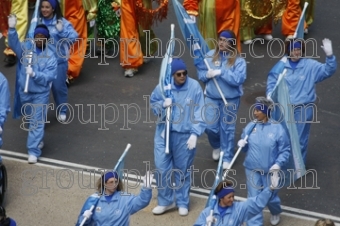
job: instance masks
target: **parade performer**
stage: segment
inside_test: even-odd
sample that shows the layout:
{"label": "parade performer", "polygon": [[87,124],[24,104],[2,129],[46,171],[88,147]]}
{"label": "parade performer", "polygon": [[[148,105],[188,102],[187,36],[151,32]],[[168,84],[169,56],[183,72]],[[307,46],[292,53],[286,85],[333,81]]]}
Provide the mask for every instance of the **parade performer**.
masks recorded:
{"label": "parade performer", "polygon": [[[85,202],[78,218],[76,226],[79,226],[84,219],[86,219],[84,226],[97,225],[111,225],[128,226],[130,222],[130,216],[144,208],[150,203],[152,196],[152,191],[151,186],[153,175],[147,172],[143,179],[144,184],[139,195],[136,196],[131,194],[124,193],[122,180],[118,176],[117,172],[108,171],[100,177],[97,183],[97,192],[91,195]],[[94,206],[93,211],[90,210],[92,205]]]}
{"label": "parade performer", "polygon": [[14,0],[10,1],[0,1],[0,11],[2,15],[0,17],[0,30],[5,37],[6,37],[5,42],[6,47],[4,51],[5,57],[5,61],[7,66],[13,66],[16,62],[16,57],[15,53],[8,45],[8,39],[7,34],[8,30],[7,21],[7,17],[11,12],[11,14],[15,14],[17,18],[17,28],[16,28],[19,36],[19,40],[22,42],[25,39],[28,25],[28,0]]}
{"label": "parade performer", "polygon": [[7,116],[10,111],[10,91],[8,82],[5,76],[0,72],[0,100],[1,98],[0,105],[0,148],[2,147],[3,143],[2,136],[4,128],[4,124],[7,118]]}
{"label": "parade performer", "polygon": [[[264,97],[257,97],[253,113],[256,119],[255,121],[251,122],[245,127],[241,136],[243,138],[238,141],[238,146],[242,148],[242,151],[246,152],[246,157],[244,163],[245,171],[247,179],[248,198],[258,196],[263,189],[269,186],[269,174],[274,173],[276,177],[279,177],[279,171],[288,163],[291,148],[289,138],[282,125],[278,123],[274,122],[269,119],[272,105],[273,103]],[[267,205],[270,211],[271,215],[270,221],[272,225],[277,225],[280,220],[280,214],[282,211],[280,204],[281,202],[276,189],[273,193],[269,200]],[[248,226],[252,226],[263,225],[263,214],[261,212],[246,222]],[[245,141],[246,134],[249,134],[248,139]]]}
{"label": "parade performer", "polygon": [[[150,38],[151,40],[155,36],[150,28],[156,21],[160,21],[165,18],[166,18],[167,14],[168,0],[157,0],[160,6],[156,9],[152,9],[152,0],[122,0],[120,7],[121,14],[120,31],[120,64],[125,70],[124,75],[127,77],[133,77],[135,73],[137,73],[138,69],[143,63],[143,55],[152,56],[158,47],[156,42],[150,43],[150,40],[147,44],[145,40],[149,39],[142,30],[146,30],[150,31]],[[146,47],[142,48],[142,46],[144,41]]]}
{"label": "parade performer", "polygon": [[200,214],[195,223],[194,226],[207,226],[205,225],[221,226],[225,225],[232,226],[237,226],[242,225],[244,221],[246,221],[257,214],[261,213],[264,208],[265,208],[273,193],[278,184],[277,181],[272,180],[270,188],[267,187],[255,197],[249,198],[243,202],[234,202],[234,197],[235,191],[233,187],[233,182],[225,180],[227,181],[221,181],[215,189],[215,195],[217,196],[218,200],[215,205],[213,210],[213,214],[211,216],[211,208],[209,207],[205,208]]}
{"label": "parade performer", "polygon": [[[22,128],[28,131],[27,147],[28,149],[28,163],[36,163],[41,153],[42,144],[47,113],[47,106],[49,103],[49,96],[52,83],[57,78],[57,60],[50,48],[46,48],[46,43],[50,37],[49,30],[44,24],[37,25],[34,31],[34,39],[35,49],[31,42],[20,43],[16,29],[16,16],[11,15],[8,20],[9,31],[8,32],[8,39],[10,48],[14,51],[20,63],[18,62],[16,74],[18,86],[17,85],[15,97],[19,96],[22,105],[21,112],[24,116],[27,122],[23,123]],[[29,76],[28,91],[24,93],[27,74]],[[26,128],[25,124],[29,124],[29,128]],[[32,51],[33,49],[33,55],[28,55]],[[30,63],[29,58],[33,61]]]}
{"label": "parade performer", "polygon": [[[305,58],[305,44],[304,40],[298,39],[293,39],[286,42],[286,55],[289,59],[284,63],[284,68],[287,72],[283,78],[287,83],[290,101],[294,108],[294,118],[300,140],[301,154],[306,165],[307,148],[309,137],[311,124],[314,120],[315,108],[314,103],[316,99],[316,94],[315,85],[320,82],[332,76],[335,72],[337,68],[337,63],[336,58],[333,54],[332,43],[329,39],[325,39],[322,41],[323,45],[322,47],[326,55],[326,62],[323,64],[313,59]],[[279,78],[279,74],[273,70],[268,74],[267,83],[267,98],[269,99]]]}
{"label": "parade performer", "polygon": [[[240,8],[240,4],[239,0],[230,0],[226,1],[222,0],[184,0],[183,5],[186,10],[187,10],[188,14],[194,17],[199,16],[200,21],[198,25],[199,30],[203,37],[206,41],[210,49],[214,49],[216,47],[218,40],[217,34],[220,34],[224,30],[232,30],[236,37],[237,43],[237,47],[239,52],[241,51],[240,38],[239,34],[241,15]],[[207,41],[209,39],[214,39],[215,43]]]}
{"label": "parade performer", "polygon": [[[237,50],[237,46],[233,44],[231,40],[235,38],[235,34],[229,30],[220,32],[219,37],[218,46],[214,49],[209,51],[207,55],[212,57],[206,58],[210,66],[211,70],[208,70],[203,60],[198,64],[196,64],[199,80],[205,83],[205,103],[207,106],[205,111],[206,115],[207,127],[206,131],[210,144],[213,148],[212,156],[215,161],[219,159],[220,150],[224,152],[223,161],[223,168],[227,170],[234,155],[234,140],[236,121],[236,116],[240,102],[240,98],[243,94],[242,84],[246,81],[246,63],[244,59],[240,57]],[[220,87],[228,105],[226,106],[212,79],[215,78]]]}
{"label": "parade performer", "polygon": [[40,3],[40,16],[39,23],[44,24],[48,27],[51,37],[53,40],[53,44],[48,45],[54,48],[55,53],[58,60],[57,79],[52,83],[52,91],[55,102],[56,102],[57,118],[60,122],[64,122],[66,119],[67,106],[62,104],[68,103],[68,89],[66,84],[68,65],[68,60],[69,52],[74,50],[69,46],[73,44],[78,36],[72,25],[66,19],[62,17],[62,13],[59,4],[57,0],[42,0]]}
{"label": "parade performer", "polygon": [[83,0],[83,6],[84,8],[87,21],[87,43],[86,47],[88,51],[90,47],[91,48],[90,44],[91,44],[90,40],[93,40],[94,36],[95,20],[97,16],[98,8],[98,0]]}
{"label": "parade performer", "polygon": [[82,66],[85,58],[87,42],[87,21],[85,13],[83,6],[82,0],[75,0],[69,1],[65,0],[61,0],[60,3],[64,17],[72,24],[78,35],[78,39],[74,42],[71,48],[70,55],[68,60],[67,77],[67,82],[68,84],[72,83],[75,79],[79,77]]}
{"label": "parade performer", "polygon": [[[188,215],[189,205],[190,181],[190,167],[193,163],[196,152],[196,147],[197,139],[204,131],[206,127],[201,115],[204,104],[204,100],[202,88],[198,82],[188,76],[187,68],[184,62],[177,58],[172,60],[171,67],[171,74],[173,78],[171,83],[171,87],[173,98],[167,98],[163,99],[162,92],[160,85],[156,86],[151,95],[150,103],[154,114],[162,119],[167,108],[172,106],[171,123],[169,138],[169,153],[165,153],[165,142],[164,135],[165,123],[159,123],[156,128],[154,139],[154,155],[155,165],[160,174],[156,178],[158,188],[158,206],[151,211],[157,215],[162,214],[168,210],[179,207],[179,215],[184,216]],[[173,187],[171,181],[171,170],[175,170],[174,175],[176,185]]]}
{"label": "parade performer", "polygon": [[282,17],[282,34],[288,38],[286,39],[290,39],[294,37],[294,34],[298,26],[299,20],[302,13],[302,9],[300,6],[300,0],[288,0],[288,3],[286,9],[283,14]]}

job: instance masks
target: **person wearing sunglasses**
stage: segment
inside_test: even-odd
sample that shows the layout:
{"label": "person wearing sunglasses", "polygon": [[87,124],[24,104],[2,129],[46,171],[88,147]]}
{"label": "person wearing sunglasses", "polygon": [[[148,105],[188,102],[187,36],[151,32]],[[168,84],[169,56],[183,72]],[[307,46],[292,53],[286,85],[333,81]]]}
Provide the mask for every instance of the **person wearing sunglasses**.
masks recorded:
{"label": "person wearing sunglasses", "polygon": [[[28,154],[28,163],[35,164],[42,153],[45,123],[47,114],[47,107],[49,103],[49,99],[52,82],[55,81],[57,74],[57,60],[54,53],[47,46],[50,36],[47,26],[42,24],[37,25],[34,31],[34,44],[30,41],[22,42],[19,41],[18,34],[15,27],[17,22],[15,15],[10,15],[8,19],[9,30],[8,34],[9,40],[9,45],[16,54],[18,61],[16,75],[18,85],[16,86],[14,104],[14,118],[19,118],[23,116],[25,122],[20,127],[28,132],[27,144]],[[26,79],[29,75],[27,86],[26,85]],[[25,87],[27,87],[27,91],[25,93]]]}
{"label": "person wearing sunglasses", "polygon": [[[171,72],[172,76],[171,89],[173,98],[163,98],[160,84],[153,90],[150,100],[150,105],[155,115],[159,117],[159,122],[156,127],[154,142],[154,153],[155,165],[159,173],[156,178],[158,189],[158,206],[154,208],[152,212],[156,215],[162,214],[168,210],[178,207],[179,215],[184,216],[188,215],[189,204],[190,182],[191,182],[190,173],[190,167],[193,163],[196,152],[196,145],[197,139],[204,131],[206,126],[201,116],[204,104],[204,98],[202,89],[199,83],[188,76],[186,64],[180,59],[173,59],[171,66]],[[165,153],[165,114],[168,107],[171,107],[172,111],[171,116],[166,116],[170,121],[169,148],[169,154]],[[172,175],[174,175],[175,181],[175,187],[171,181]]]}
{"label": "person wearing sunglasses", "polygon": [[[207,133],[209,142],[213,149],[212,158],[218,162],[220,151],[224,151],[223,162],[223,168],[226,169],[230,167],[230,163],[234,155],[234,139],[237,114],[240,102],[240,98],[243,94],[242,84],[246,81],[246,62],[238,53],[235,35],[231,30],[224,30],[219,35],[218,44],[215,49],[211,50],[206,54],[210,56],[205,59],[208,61],[210,69],[208,69],[204,61],[202,60],[195,65],[198,73],[198,77],[205,85],[205,101],[206,107],[204,113],[205,120],[207,124],[206,134]],[[225,103],[217,89],[214,80],[214,78],[220,87],[224,97],[227,102],[227,106]]]}

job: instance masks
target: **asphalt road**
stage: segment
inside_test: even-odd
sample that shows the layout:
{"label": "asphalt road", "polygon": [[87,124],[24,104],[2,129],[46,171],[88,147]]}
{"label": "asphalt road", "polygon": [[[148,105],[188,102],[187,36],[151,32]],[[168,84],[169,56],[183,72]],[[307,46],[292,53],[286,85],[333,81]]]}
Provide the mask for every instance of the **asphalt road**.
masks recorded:
{"label": "asphalt road", "polygon": [[[55,111],[50,110],[48,116],[50,123],[46,125],[44,142],[43,157],[112,169],[127,143],[131,143],[132,147],[126,159],[125,168],[138,170],[144,174],[148,161],[154,169],[153,148],[153,139],[156,119],[149,110],[148,101],[149,96],[158,82],[161,59],[154,59],[149,63],[141,67],[137,75],[132,78],[124,78],[122,69],[119,64],[119,58],[105,58],[107,65],[101,65],[104,59],[96,58],[89,58],[85,60],[80,77],[69,89],[69,103],[72,108],[73,118],[68,124],[60,124],[55,117]],[[306,178],[307,186],[318,189],[300,189],[304,187],[296,184],[299,189],[281,189],[280,194],[283,205],[336,216],[340,217],[339,174],[339,162],[340,157],[338,132],[340,126],[339,99],[339,69],[333,77],[317,85],[317,118],[319,122],[312,125],[308,150],[307,169],[315,169],[314,179],[310,173]],[[242,46],[242,52],[246,54],[247,67],[247,79],[244,85],[244,95],[242,99],[237,121],[236,142],[240,136],[242,129],[250,120],[248,111],[256,96],[265,95],[266,77],[268,72],[278,59],[272,59],[267,52],[267,41],[263,44],[257,43],[253,46],[255,53],[265,57],[256,59],[251,57],[247,46]],[[340,25],[338,9],[340,4],[338,0],[316,1],[315,21],[310,28],[306,38],[314,38],[317,42],[317,50],[318,60],[324,62],[325,56],[320,46],[322,38],[330,38],[333,42],[333,51],[336,56],[340,56],[339,33],[337,29]],[[19,128],[22,120],[13,120],[10,115],[6,124],[3,137],[4,141],[3,149],[21,153],[27,153],[26,146],[27,132]],[[199,137],[194,167],[200,171],[194,175],[194,186],[203,187],[202,179],[203,171],[207,169],[216,169],[216,163],[211,158],[211,148],[208,143],[207,136]],[[170,2],[168,19],[157,25],[154,30],[157,36],[163,43],[162,54],[165,54],[165,45],[169,38],[171,22],[176,25],[176,37],[183,39],[177,24],[172,5]],[[241,154],[235,164],[236,175],[232,175],[238,183],[237,195],[246,197],[246,190],[241,188],[241,184],[246,184],[243,165],[244,155]],[[15,78],[15,67],[8,67],[1,61],[0,70],[9,80],[13,101]],[[183,57],[188,66],[190,77],[197,78],[190,54],[186,51]],[[276,25],[273,33],[273,37],[284,39],[280,32],[281,26]],[[211,186],[213,182],[213,174],[206,174],[206,184]],[[273,44],[273,52],[279,54],[279,45]],[[103,110],[107,103],[114,107]],[[2,38],[0,49],[4,49],[4,43]],[[242,118],[246,119],[246,123],[241,123]],[[104,118],[112,123],[103,120]]]}

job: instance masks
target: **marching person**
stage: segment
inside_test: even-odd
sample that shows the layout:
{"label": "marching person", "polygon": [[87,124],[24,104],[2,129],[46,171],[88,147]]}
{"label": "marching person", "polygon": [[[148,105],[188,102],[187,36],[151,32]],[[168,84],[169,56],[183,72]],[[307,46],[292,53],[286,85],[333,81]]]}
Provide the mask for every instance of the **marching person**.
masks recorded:
{"label": "marching person", "polygon": [[[257,97],[254,109],[254,115],[256,120],[248,124],[241,135],[242,139],[238,141],[238,146],[242,147],[242,151],[246,152],[246,157],[244,163],[245,171],[247,180],[248,198],[258,196],[262,190],[270,185],[269,177],[268,174],[272,173],[277,179],[279,176],[279,171],[281,168],[286,166],[290,156],[290,142],[287,134],[282,125],[278,123],[274,123],[269,119],[270,115],[272,102],[263,97]],[[269,200],[267,205],[271,213],[270,221],[272,225],[277,225],[280,220],[280,213],[282,212],[280,204],[280,199],[277,194],[278,190],[274,191]],[[261,212],[247,222],[247,226],[254,226],[263,225],[263,214]],[[248,141],[245,140],[246,134],[249,134]]]}
{"label": "marching person", "polygon": [[273,194],[274,190],[278,185],[278,181],[273,178],[271,187],[267,187],[255,197],[249,198],[243,202],[234,202],[234,193],[233,182],[225,180],[220,182],[215,189],[215,194],[218,200],[213,208],[213,216],[210,215],[211,207],[205,208],[201,213],[193,226],[205,226],[210,224],[214,226],[221,226],[225,225],[232,226],[237,226],[242,225],[244,221],[246,221],[252,217],[262,212],[265,207]]}
{"label": "marching person", "polygon": [[[158,189],[158,206],[151,211],[156,215],[161,214],[178,206],[179,210],[179,215],[184,216],[188,215],[189,205],[189,196],[191,183],[190,180],[190,170],[188,170],[193,163],[196,152],[196,147],[197,139],[204,131],[206,126],[201,116],[202,111],[204,104],[204,100],[202,88],[198,82],[188,76],[187,68],[185,64],[182,60],[177,58],[172,60],[171,67],[171,71],[172,77],[171,88],[173,95],[173,99],[169,98],[163,99],[160,84],[152,92],[150,101],[152,109],[155,115],[161,118],[168,107],[172,107],[172,115],[170,120],[169,149],[170,149],[168,154],[165,153],[165,142],[164,135],[165,123],[159,123],[156,128],[154,140],[154,153],[155,165],[160,174],[156,178]],[[168,176],[174,169],[175,187],[171,182],[172,174]]]}
{"label": "marching person", "polygon": [[72,27],[77,34],[78,39],[73,44],[70,49],[71,49],[70,55],[68,60],[67,79],[67,84],[70,85],[76,79],[79,77],[84,61],[85,57],[87,40],[87,24],[86,15],[84,7],[83,8],[84,3],[88,3],[90,1],[75,0],[71,1],[63,0],[59,0],[61,8],[62,6],[62,11],[64,16],[71,24],[70,28]]}
{"label": "marching person", "polygon": [[[150,203],[152,196],[152,191],[151,187],[153,176],[150,172],[147,172],[143,179],[144,184],[139,195],[136,196],[131,194],[124,194],[123,189],[123,184],[117,173],[117,172],[108,171],[100,177],[97,183],[97,192],[91,195],[85,202],[78,218],[76,226],[80,225],[84,218],[87,219],[84,226],[97,225],[111,225],[128,226],[130,221],[130,216],[144,208]],[[93,212],[90,209],[93,204],[94,206]]]}
{"label": "marching person", "polygon": [[[7,116],[10,111],[10,91],[8,82],[5,76],[0,72],[0,100],[1,98],[0,105],[0,148],[2,147],[3,143],[2,137],[4,126],[4,124],[7,118]],[[0,163],[1,161],[1,155],[0,157]]]}
{"label": "marching person", "polygon": [[196,17],[199,16],[199,22],[198,27],[200,32],[205,40],[209,39],[213,39],[217,41],[217,43],[209,42],[207,43],[210,49],[215,48],[218,41],[218,34],[225,30],[232,30],[236,37],[237,49],[241,53],[240,33],[241,17],[240,0],[230,0],[226,1],[222,0],[183,0],[183,6],[194,21],[196,21]]}
{"label": "marching person", "polygon": [[[314,104],[316,97],[315,85],[320,82],[332,76],[335,72],[337,68],[337,63],[336,58],[333,54],[332,43],[329,39],[325,39],[322,41],[323,45],[322,47],[326,55],[326,60],[325,64],[320,63],[312,59],[305,58],[305,44],[304,40],[298,39],[292,39],[286,42],[286,53],[288,59],[284,67],[287,71],[284,78],[287,83],[290,101],[294,106],[294,116],[300,141],[301,152],[305,164],[306,164],[307,148],[309,138],[311,123],[313,123],[314,117]],[[268,74],[267,83],[267,97],[269,99],[278,80],[279,74],[272,71]]]}
{"label": "marching person", "polygon": [[[41,24],[36,27],[34,31],[34,47],[31,42],[27,43],[20,43],[15,27],[16,25],[16,17],[12,14],[8,20],[9,30],[8,34],[10,47],[15,53],[20,63],[17,64],[17,72],[16,70],[17,83],[15,99],[15,103],[22,103],[21,107],[19,106],[14,110],[16,115],[24,114],[24,116],[27,120],[27,124],[29,124],[29,128],[23,128],[28,131],[27,145],[29,157],[28,158],[28,162],[33,164],[37,162],[38,158],[41,154],[41,150],[43,145],[44,129],[49,101],[49,96],[52,83],[56,78],[57,72],[57,60],[52,51],[48,51],[47,43],[50,36],[48,28],[45,25]],[[29,76],[28,91],[27,93],[24,92],[27,74]],[[33,50],[33,55],[31,56],[27,55]],[[33,59],[30,67],[29,58]],[[25,126],[26,122],[23,123]]]}
{"label": "marching person", "polygon": [[56,52],[56,56],[58,60],[57,78],[52,84],[52,91],[54,99],[56,104],[57,118],[59,122],[65,122],[66,118],[67,106],[61,104],[66,104],[68,101],[68,90],[66,82],[67,78],[68,62],[70,46],[74,43],[78,35],[71,24],[63,17],[58,0],[42,0],[40,4],[40,24],[44,24],[48,27],[53,43],[49,43],[49,46],[54,48]]}
{"label": "marching person", "polygon": [[[207,55],[210,56],[207,60],[211,69],[208,70],[203,60],[196,65],[199,80],[205,83],[205,99],[206,109],[205,114],[207,125],[206,133],[207,133],[210,145],[213,147],[212,158],[216,161],[218,160],[220,151],[224,151],[223,162],[223,168],[227,170],[234,155],[234,139],[236,120],[236,115],[238,111],[240,102],[240,98],[243,94],[242,84],[245,82],[246,76],[246,64],[245,59],[241,58],[237,50],[237,46],[235,42],[235,34],[229,30],[224,30],[219,35],[218,45],[215,50],[210,50]],[[220,87],[223,94],[227,102],[226,106],[212,79],[215,78]]]}

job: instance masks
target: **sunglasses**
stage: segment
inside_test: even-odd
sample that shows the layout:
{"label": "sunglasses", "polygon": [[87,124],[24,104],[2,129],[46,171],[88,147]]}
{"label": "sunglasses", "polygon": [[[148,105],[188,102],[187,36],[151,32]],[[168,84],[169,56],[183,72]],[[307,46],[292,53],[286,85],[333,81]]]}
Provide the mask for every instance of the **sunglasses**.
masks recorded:
{"label": "sunglasses", "polygon": [[176,73],[177,78],[178,77],[181,77],[182,75],[185,76],[187,75],[187,71],[182,72]]}

